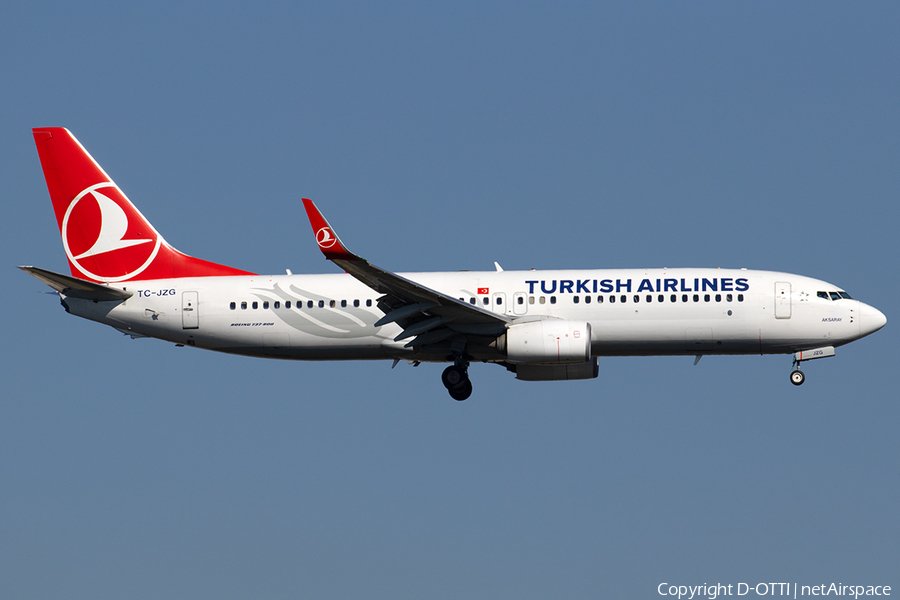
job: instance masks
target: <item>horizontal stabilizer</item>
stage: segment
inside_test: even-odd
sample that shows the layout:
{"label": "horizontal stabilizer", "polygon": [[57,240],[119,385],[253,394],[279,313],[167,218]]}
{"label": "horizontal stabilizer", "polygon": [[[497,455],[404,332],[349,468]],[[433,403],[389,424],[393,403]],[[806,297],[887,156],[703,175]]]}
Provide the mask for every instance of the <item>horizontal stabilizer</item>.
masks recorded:
{"label": "horizontal stabilizer", "polygon": [[42,269],[30,266],[19,266],[18,268],[28,273],[60,293],[69,297],[101,301],[107,301],[126,300],[132,296],[133,292],[111,287]]}

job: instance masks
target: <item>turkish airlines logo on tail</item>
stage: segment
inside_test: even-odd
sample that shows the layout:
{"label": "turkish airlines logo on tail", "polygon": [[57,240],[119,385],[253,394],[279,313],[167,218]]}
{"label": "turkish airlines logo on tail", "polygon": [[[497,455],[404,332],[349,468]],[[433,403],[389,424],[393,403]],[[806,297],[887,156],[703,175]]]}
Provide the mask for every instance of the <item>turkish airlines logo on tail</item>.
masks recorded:
{"label": "turkish airlines logo on tail", "polygon": [[323,227],[316,232],[316,240],[320,248],[327,249],[332,247],[336,243],[337,239],[329,227]]}
{"label": "turkish airlines logo on tail", "polygon": [[69,259],[81,273],[95,280],[112,282],[128,280],[146,269],[156,256],[161,244],[161,238],[134,208],[121,191],[110,181],[88,187],[76,196],[67,208],[62,225],[62,238],[65,251]]}

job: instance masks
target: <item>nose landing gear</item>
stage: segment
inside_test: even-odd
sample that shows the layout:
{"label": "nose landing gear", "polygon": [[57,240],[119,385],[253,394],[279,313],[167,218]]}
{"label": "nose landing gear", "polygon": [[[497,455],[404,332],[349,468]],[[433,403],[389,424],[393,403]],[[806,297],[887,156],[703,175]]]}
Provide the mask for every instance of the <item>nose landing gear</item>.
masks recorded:
{"label": "nose landing gear", "polygon": [[791,383],[797,386],[802,385],[805,380],[805,376],[803,372],[799,370],[799,364],[803,361],[812,360],[822,358],[832,357],[836,354],[833,346],[826,346],[818,348],[796,352],[792,364],[792,371],[790,375]]}
{"label": "nose landing gear", "polygon": [[798,386],[803,384],[805,380],[805,374],[799,370],[800,359],[795,355],[792,365],[792,370],[790,376],[790,380],[793,385]]}
{"label": "nose landing gear", "polygon": [[466,400],[472,393],[473,387],[467,373],[468,363],[463,361],[458,361],[457,363],[446,368],[442,374],[442,382],[447,389],[451,397],[458,401]]}

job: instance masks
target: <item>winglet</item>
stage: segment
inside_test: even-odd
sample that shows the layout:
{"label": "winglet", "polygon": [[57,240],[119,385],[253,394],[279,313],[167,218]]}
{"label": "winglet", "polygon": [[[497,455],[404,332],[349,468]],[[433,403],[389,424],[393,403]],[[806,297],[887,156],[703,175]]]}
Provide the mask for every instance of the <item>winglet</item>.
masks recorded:
{"label": "winglet", "polygon": [[361,258],[348,251],[330,225],[315,205],[312,200],[303,198],[302,200],[315,236],[317,244],[327,259],[332,260],[362,260]]}

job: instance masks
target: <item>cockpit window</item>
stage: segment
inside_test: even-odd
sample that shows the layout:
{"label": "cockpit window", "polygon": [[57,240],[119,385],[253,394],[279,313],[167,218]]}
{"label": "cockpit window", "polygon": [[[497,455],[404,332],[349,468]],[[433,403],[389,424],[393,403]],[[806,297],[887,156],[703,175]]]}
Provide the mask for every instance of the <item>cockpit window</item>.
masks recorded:
{"label": "cockpit window", "polygon": [[840,297],[843,299],[852,299],[850,295],[848,293],[841,291],[843,292],[839,292]]}
{"label": "cockpit window", "polygon": [[817,297],[820,298],[821,298],[828,300],[829,298],[828,293],[824,291],[818,291],[817,293]]}
{"label": "cockpit window", "polygon": [[841,299],[840,295],[836,292],[829,292],[831,299],[835,301]]}

